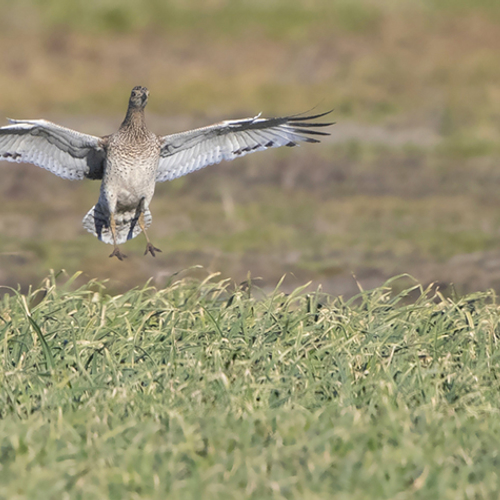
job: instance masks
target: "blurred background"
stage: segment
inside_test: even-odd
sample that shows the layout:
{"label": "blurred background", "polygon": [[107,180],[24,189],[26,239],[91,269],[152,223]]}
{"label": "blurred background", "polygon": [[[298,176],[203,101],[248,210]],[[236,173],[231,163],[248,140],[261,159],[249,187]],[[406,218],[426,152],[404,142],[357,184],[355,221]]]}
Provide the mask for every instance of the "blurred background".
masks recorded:
{"label": "blurred background", "polygon": [[71,0],[0,0],[0,117],[43,118],[98,136],[114,132],[123,119],[132,86],[145,84],[151,91],[146,120],[155,133],[166,134],[261,112],[268,116],[334,109],[332,135],[318,145],[271,150],[214,166],[169,183],[158,184],[152,204],[153,222],[149,235],[164,252],[155,258],[143,256],[144,242],[142,236],[124,245],[127,261],[107,258],[112,249],[84,231],[80,221],[99,196],[99,182],[68,182],[34,166],[0,162],[0,284],[10,286],[37,284],[50,270],[83,271],[82,279],[109,279],[109,288],[115,292],[142,285],[149,277],[159,287],[173,274],[199,264],[203,269],[182,272],[201,276],[213,271],[240,282],[250,273],[265,288],[272,288],[285,273],[284,287],[290,289],[311,280],[328,292],[350,295],[357,291],[357,281],[368,289],[399,273],[409,273],[424,283],[437,282],[443,289],[452,284],[459,293],[500,286],[500,3],[496,0]]}

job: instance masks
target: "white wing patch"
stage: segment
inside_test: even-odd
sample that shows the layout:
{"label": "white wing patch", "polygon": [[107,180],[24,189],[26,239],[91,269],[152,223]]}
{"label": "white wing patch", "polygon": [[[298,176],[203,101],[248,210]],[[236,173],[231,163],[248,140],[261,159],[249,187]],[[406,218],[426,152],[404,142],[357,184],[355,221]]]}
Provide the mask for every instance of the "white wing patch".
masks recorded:
{"label": "white wing patch", "polygon": [[81,133],[55,124],[45,120],[8,120],[12,124],[0,128],[0,160],[4,160],[22,163],[30,163],[46,169],[63,178],[73,180],[80,180],[86,177],[94,179],[101,179],[105,155],[103,147],[104,141],[97,137]]}
{"label": "white wing patch", "polygon": [[287,146],[296,146],[298,142],[320,142],[312,136],[325,136],[331,134],[314,129],[331,125],[332,123],[315,122],[310,121],[325,116],[331,112],[321,114],[309,116],[297,116],[267,119],[260,118],[260,114],[255,117],[241,120],[227,120],[215,125],[177,134],[161,137],[162,149],[156,181],[161,182],[177,178],[212,164],[218,163],[223,160],[232,160],[240,156],[274,147]]}

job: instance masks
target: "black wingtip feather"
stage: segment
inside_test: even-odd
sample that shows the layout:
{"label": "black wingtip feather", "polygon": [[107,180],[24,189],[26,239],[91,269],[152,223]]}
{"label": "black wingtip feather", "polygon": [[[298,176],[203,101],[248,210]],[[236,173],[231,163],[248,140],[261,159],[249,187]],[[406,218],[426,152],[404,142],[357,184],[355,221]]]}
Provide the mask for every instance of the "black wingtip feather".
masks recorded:
{"label": "black wingtip feather", "polygon": [[317,123],[313,122],[293,122],[293,126],[296,127],[325,127],[330,126],[335,124],[335,122],[328,122],[330,123],[321,122]]}
{"label": "black wingtip feather", "polygon": [[294,133],[310,134],[315,135],[327,136],[332,135],[328,132],[326,132],[314,130],[305,129],[297,128],[294,125],[293,129]]}
{"label": "black wingtip feather", "polygon": [[321,141],[317,139],[310,137],[301,137],[301,139],[303,142],[312,143],[320,143]]}
{"label": "black wingtip feather", "polygon": [[312,120],[326,116],[332,113],[334,111],[333,109],[319,114],[313,115],[304,116],[303,114],[293,115],[289,117],[288,118],[289,121],[297,121],[299,122]]}

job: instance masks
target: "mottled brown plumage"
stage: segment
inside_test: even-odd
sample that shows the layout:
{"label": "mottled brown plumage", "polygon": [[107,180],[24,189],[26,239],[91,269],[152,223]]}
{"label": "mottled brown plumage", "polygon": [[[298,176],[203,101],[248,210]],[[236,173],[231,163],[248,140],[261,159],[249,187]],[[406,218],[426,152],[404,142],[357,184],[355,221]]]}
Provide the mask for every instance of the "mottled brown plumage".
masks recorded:
{"label": "mottled brown plumage", "polygon": [[156,173],[160,156],[160,142],[157,136],[146,128],[144,112],[149,92],[145,87],[135,87],[132,92],[126,116],[118,131],[107,137],[103,146],[106,152],[106,166],[103,173],[99,202],[88,213],[83,221],[84,227],[106,243],[113,243],[114,250],[111,256],[115,256],[122,260],[124,256],[117,246],[135,236],[142,230],[147,238],[146,253],[150,252],[154,257],[156,251],[161,251],[151,244],[146,232],[152,220],[149,209],[149,205],[154,194]]}

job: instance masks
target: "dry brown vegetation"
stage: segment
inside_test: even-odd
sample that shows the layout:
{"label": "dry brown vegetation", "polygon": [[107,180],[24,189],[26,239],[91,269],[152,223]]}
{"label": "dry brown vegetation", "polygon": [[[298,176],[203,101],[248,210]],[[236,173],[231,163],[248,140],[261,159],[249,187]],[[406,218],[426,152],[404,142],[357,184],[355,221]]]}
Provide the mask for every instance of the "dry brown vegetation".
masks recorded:
{"label": "dry brown vegetation", "polygon": [[132,85],[141,84],[151,88],[148,122],[155,131],[167,133],[231,117],[298,112],[314,106],[336,109],[332,138],[320,146],[252,155],[231,164],[216,166],[170,184],[159,185],[154,203],[152,235],[164,252],[157,260],[142,258],[142,240],[128,243],[129,260],[124,264],[108,260],[108,248],[84,232],[79,222],[98,195],[97,183],[72,184],[31,166],[1,164],[0,283],[25,285],[46,274],[48,267],[83,270],[88,277],[111,278],[116,289],[126,289],[152,276],[159,282],[178,270],[198,264],[241,281],[248,273],[265,277],[264,283],[272,287],[283,273],[290,272],[289,286],[311,279],[323,283],[327,290],[350,294],[357,288],[352,273],[366,286],[377,285],[390,275],[408,271],[423,281],[455,282],[461,291],[500,285],[499,133],[500,129],[500,8],[492,2],[373,2],[366,0],[351,2],[203,2],[146,2],[140,13],[134,5],[75,1],[70,7],[55,0],[42,6],[33,0],[14,4],[1,1],[0,69],[0,115],[33,118],[44,117],[93,134],[107,134],[118,126]]}

